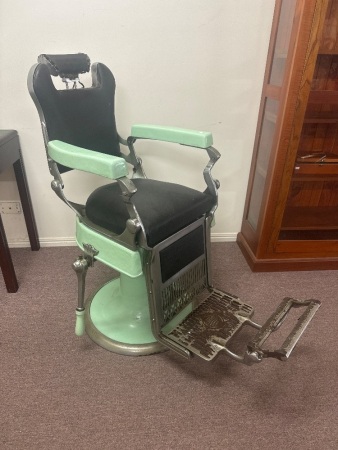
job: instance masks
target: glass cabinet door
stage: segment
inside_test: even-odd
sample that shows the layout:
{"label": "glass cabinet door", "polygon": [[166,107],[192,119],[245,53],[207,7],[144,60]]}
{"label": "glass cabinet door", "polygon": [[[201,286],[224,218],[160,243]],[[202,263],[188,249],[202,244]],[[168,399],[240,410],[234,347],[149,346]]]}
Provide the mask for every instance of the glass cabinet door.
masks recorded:
{"label": "glass cabinet door", "polygon": [[253,229],[256,230],[258,226],[263,197],[265,188],[272,148],[274,148],[275,135],[278,118],[281,91],[285,80],[285,76],[288,57],[292,52],[293,48],[291,40],[293,21],[296,8],[297,0],[281,0],[276,2],[275,12],[273,24],[277,31],[274,42],[271,42],[272,50],[269,51],[270,59],[269,69],[265,79],[264,93],[265,97],[261,105],[261,121],[257,135],[256,147],[254,151],[256,152],[254,176],[253,175],[251,194],[247,211],[247,219]]}
{"label": "glass cabinet door", "polygon": [[311,89],[306,110],[297,153],[296,163],[285,210],[279,239],[286,240],[317,240],[338,239],[338,37],[338,0],[329,0],[322,36],[311,85]]}

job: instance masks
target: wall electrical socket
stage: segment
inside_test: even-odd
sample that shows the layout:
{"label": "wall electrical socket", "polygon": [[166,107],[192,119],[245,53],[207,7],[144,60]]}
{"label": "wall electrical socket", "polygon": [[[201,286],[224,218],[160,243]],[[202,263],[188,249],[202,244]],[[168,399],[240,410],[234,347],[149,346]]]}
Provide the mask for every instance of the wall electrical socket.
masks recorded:
{"label": "wall electrical socket", "polygon": [[21,204],[20,202],[16,202],[4,201],[5,202],[0,202],[0,213],[3,214],[21,214],[22,210]]}

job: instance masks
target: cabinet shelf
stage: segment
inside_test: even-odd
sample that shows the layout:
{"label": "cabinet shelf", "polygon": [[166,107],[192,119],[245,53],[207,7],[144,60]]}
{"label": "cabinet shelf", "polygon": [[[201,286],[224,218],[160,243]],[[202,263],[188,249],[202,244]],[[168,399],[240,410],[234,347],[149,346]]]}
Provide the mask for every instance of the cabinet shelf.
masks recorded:
{"label": "cabinet shelf", "polygon": [[338,177],[338,164],[334,164],[327,163],[329,164],[296,164],[294,171],[294,174],[296,177],[306,175],[315,175],[321,178],[322,176],[326,176],[330,175]]}
{"label": "cabinet shelf", "polygon": [[338,55],[338,49],[328,50],[323,50],[321,48],[318,54],[318,56],[324,56],[331,55],[329,56],[333,55],[332,56]]}
{"label": "cabinet shelf", "polygon": [[316,118],[306,119],[305,118],[304,123],[311,124],[333,124],[338,123],[338,119],[331,119],[327,118],[327,119],[319,117]]}
{"label": "cabinet shelf", "polygon": [[312,111],[307,113],[304,119],[304,123],[338,123],[338,111]]}
{"label": "cabinet shelf", "polygon": [[311,104],[334,104],[338,105],[338,91],[332,90],[312,90],[311,92],[310,90],[309,98],[308,102]]}
{"label": "cabinet shelf", "polygon": [[318,206],[314,207],[286,207],[284,215],[281,230],[338,230],[338,206],[325,206],[323,207]]}
{"label": "cabinet shelf", "polygon": [[338,154],[337,154],[330,152],[325,152],[325,149],[322,149],[320,152],[316,151],[311,152],[310,154],[305,152],[303,151],[305,150],[299,151],[297,159],[297,163],[306,164],[317,164],[321,165],[330,164],[334,164],[338,163]]}
{"label": "cabinet shelf", "polygon": [[338,155],[329,152],[327,153],[323,153],[313,154],[314,156],[306,157],[309,155],[298,156],[295,166],[294,171],[294,176],[312,175],[316,175],[320,177],[328,175],[331,176],[338,176]]}

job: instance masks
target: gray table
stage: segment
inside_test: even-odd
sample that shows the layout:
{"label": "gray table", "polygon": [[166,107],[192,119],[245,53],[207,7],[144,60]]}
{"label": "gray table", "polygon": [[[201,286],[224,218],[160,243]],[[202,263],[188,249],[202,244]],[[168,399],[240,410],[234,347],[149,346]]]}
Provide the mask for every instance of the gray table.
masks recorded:
{"label": "gray table", "polygon": [[[16,179],[21,202],[30,242],[32,251],[38,251],[40,247],[36,225],[29,191],[21,153],[19,138],[16,130],[0,130],[0,173],[12,165],[13,166]],[[8,292],[13,293],[18,291],[18,283],[13,264],[3,224],[0,214],[0,266],[3,274],[6,287]]]}

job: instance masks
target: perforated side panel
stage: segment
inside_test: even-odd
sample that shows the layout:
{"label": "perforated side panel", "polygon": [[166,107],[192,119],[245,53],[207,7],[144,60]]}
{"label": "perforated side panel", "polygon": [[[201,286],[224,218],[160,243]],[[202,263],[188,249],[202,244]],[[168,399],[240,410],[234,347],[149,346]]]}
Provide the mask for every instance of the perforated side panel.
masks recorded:
{"label": "perforated side panel", "polygon": [[163,321],[162,325],[166,324],[188,304],[199,294],[206,288],[207,279],[206,276],[206,261],[203,259],[177,279],[161,291],[161,304],[163,315]]}

